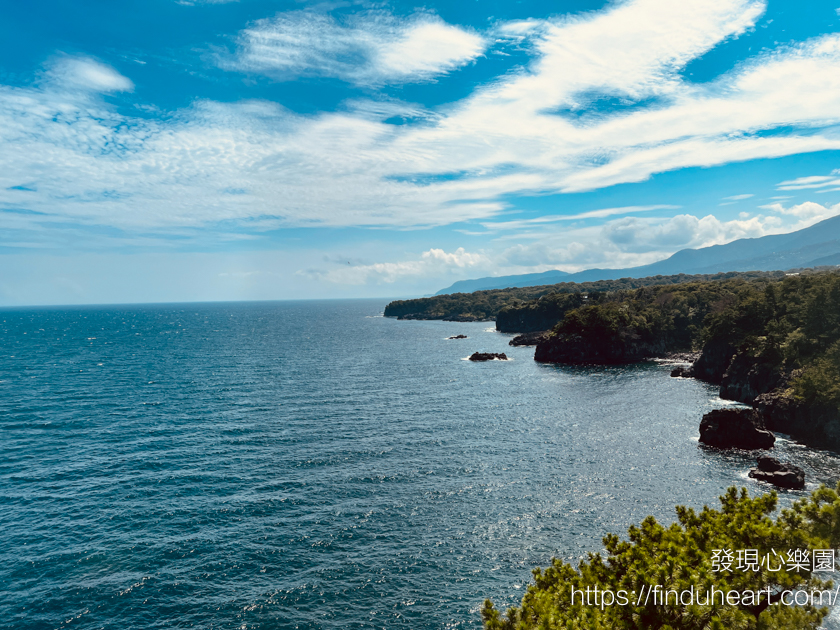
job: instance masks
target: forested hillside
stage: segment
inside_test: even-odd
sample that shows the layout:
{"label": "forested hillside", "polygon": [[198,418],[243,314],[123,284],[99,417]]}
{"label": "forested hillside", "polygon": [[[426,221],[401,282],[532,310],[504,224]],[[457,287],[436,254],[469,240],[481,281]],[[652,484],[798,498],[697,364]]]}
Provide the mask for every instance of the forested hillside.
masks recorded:
{"label": "forested hillside", "polygon": [[585,294],[620,291],[648,286],[677,284],[702,280],[722,280],[734,278],[752,279],[784,276],[783,272],[752,272],[740,273],[733,272],[707,275],[688,275],[656,276],[638,279],[632,278],[579,283],[568,282],[545,286],[501,289],[451,294],[415,299],[394,301],[386,306],[384,316],[402,319],[423,319],[455,321],[479,321],[496,319],[502,309],[507,309],[499,330],[507,332],[523,332],[549,329],[561,319],[567,308],[566,297],[545,297],[555,294],[559,296],[572,293]]}
{"label": "forested hillside", "polygon": [[651,286],[629,291],[590,295],[586,303],[567,311],[545,340],[536,346],[536,361],[577,364],[604,364],[629,362],[686,350],[702,351],[689,373],[695,377],[721,385],[721,397],[755,405],[765,418],[768,428],[789,433],[804,442],[830,448],[840,448],[840,272],[822,272],[774,278],[734,279],[718,282],[695,282],[672,286]]}

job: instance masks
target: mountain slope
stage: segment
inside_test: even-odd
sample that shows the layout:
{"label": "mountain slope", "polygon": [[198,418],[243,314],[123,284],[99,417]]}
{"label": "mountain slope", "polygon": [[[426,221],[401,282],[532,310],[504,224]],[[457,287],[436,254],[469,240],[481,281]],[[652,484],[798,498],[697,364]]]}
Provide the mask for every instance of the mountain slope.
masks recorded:
{"label": "mountain slope", "polygon": [[537,286],[554,284],[566,281],[570,274],[559,270],[551,270],[540,273],[481,278],[473,280],[464,280],[453,283],[450,287],[439,292],[435,295],[454,293],[470,293],[476,291],[503,288]]}
{"label": "mountain slope", "polygon": [[750,239],[740,239],[724,245],[716,245],[704,248],[682,250],[662,261],[638,267],[615,269],[593,269],[567,274],[556,269],[538,274],[528,274],[459,281],[435,295],[514,287],[524,287],[561,282],[586,282],[624,278],[639,278],[659,275],[692,274],[705,274],[732,271],[781,270],[826,265],[840,264],[840,216],[836,216],[799,231]]}

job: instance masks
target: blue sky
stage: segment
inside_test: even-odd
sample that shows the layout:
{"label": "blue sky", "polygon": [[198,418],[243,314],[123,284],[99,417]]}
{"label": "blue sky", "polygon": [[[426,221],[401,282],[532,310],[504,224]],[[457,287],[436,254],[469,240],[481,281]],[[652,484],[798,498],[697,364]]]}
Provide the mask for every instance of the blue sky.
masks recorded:
{"label": "blue sky", "polygon": [[739,0],[631,0],[623,2],[462,1],[429,3],[140,0],[116,2],[3,1],[0,34],[0,305],[421,295],[468,277],[645,264],[684,249],[799,229],[840,212],[840,0],[803,2]]}

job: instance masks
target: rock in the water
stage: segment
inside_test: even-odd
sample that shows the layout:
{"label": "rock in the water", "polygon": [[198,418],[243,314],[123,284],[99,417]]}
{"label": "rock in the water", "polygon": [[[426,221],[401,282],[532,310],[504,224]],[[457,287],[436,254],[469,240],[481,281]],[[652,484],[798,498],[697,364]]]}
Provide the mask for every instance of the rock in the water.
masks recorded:
{"label": "rock in the water", "polygon": [[712,446],[720,448],[762,449],[771,448],[776,440],[774,434],[766,429],[762,418],[754,409],[717,409],[704,415],[700,425],[700,442]]}
{"label": "rock in the water", "polygon": [[468,338],[466,335],[460,334],[459,335],[453,336],[448,337],[447,339],[451,340],[456,339],[464,339]]}
{"label": "rock in the water", "polygon": [[470,361],[489,361],[497,359],[507,361],[508,359],[505,353],[484,353],[474,352],[469,358]]}
{"label": "rock in the water", "polygon": [[691,366],[687,367],[680,366],[673,368],[670,374],[671,377],[693,378],[693,370]]}
{"label": "rock in the water", "polygon": [[770,483],[778,487],[790,489],[804,489],[805,485],[805,475],[803,469],[788,463],[783,463],[773,457],[765,456],[760,456],[757,461],[759,467],[750,469],[749,477]]}
{"label": "rock in the water", "polygon": [[540,332],[531,332],[518,335],[509,341],[509,346],[534,346],[546,340],[549,334],[549,331],[542,331]]}

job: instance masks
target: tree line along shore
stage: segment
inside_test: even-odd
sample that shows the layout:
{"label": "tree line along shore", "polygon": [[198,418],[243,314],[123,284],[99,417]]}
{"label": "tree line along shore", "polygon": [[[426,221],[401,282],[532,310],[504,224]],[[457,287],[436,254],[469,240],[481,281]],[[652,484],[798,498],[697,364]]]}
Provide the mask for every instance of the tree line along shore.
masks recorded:
{"label": "tree line along shore", "polygon": [[[572,364],[618,364],[691,353],[693,364],[671,375],[689,376],[720,385],[720,397],[750,404],[769,430],[784,432],[807,445],[840,451],[840,271],[833,268],[792,272],[731,273],[702,276],[684,275],[486,291],[391,302],[384,315],[403,319],[492,320],[501,332],[526,333],[523,344],[536,343],[536,361]],[[834,603],[832,585],[811,569],[780,570],[763,563],[753,571],[715,571],[712,558],[723,549],[752,551],[765,558],[799,549],[806,553],[840,547],[840,482],[835,490],[822,487],[773,518],[778,503],[775,492],[754,499],[732,487],[721,499],[721,509],[677,507],[677,522],[665,527],[649,516],[639,527],[631,527],[626,541],[610,533],[604,539],[605,553],[592,553],[575,568],[556,559],[546,569],[537,569],[520,605],[501,612],[488,600],[481,612],[486,630],[566,629],[575,630],[621,629],[702,630],[708,629],[799,630],[819,628]],[[635,596],[654,586],[680,593],[693,588],[708,594],[713,587],[739,597],[684,603],[675,598],[657,602]],[[598,587],[602,592],[625,593],[626,604],[599,605],[573,599],[573,592]],[[809,592],[805,605],[786,605],[783,596]],[[750,599],[741,596],[761,591],[766,596]]]}
{"label": "tree line along shore", "polygon": [[683,374],[720,385],[720,397],[752,405],[760,412],[769,429],[786,433],[811,446],[840,450],[840,272],[806,270],[799,273],[767,272],[731,273],[702,276],[683,275],[489,291],[393,302],[385,308],[385,315],[406,319],[495,320],[498,331],[521,333],[547,331],[539,337],[534,356],[536,361],[572,364],[612,364],[633,362],[680,353],[698,353],[692,367]]}

